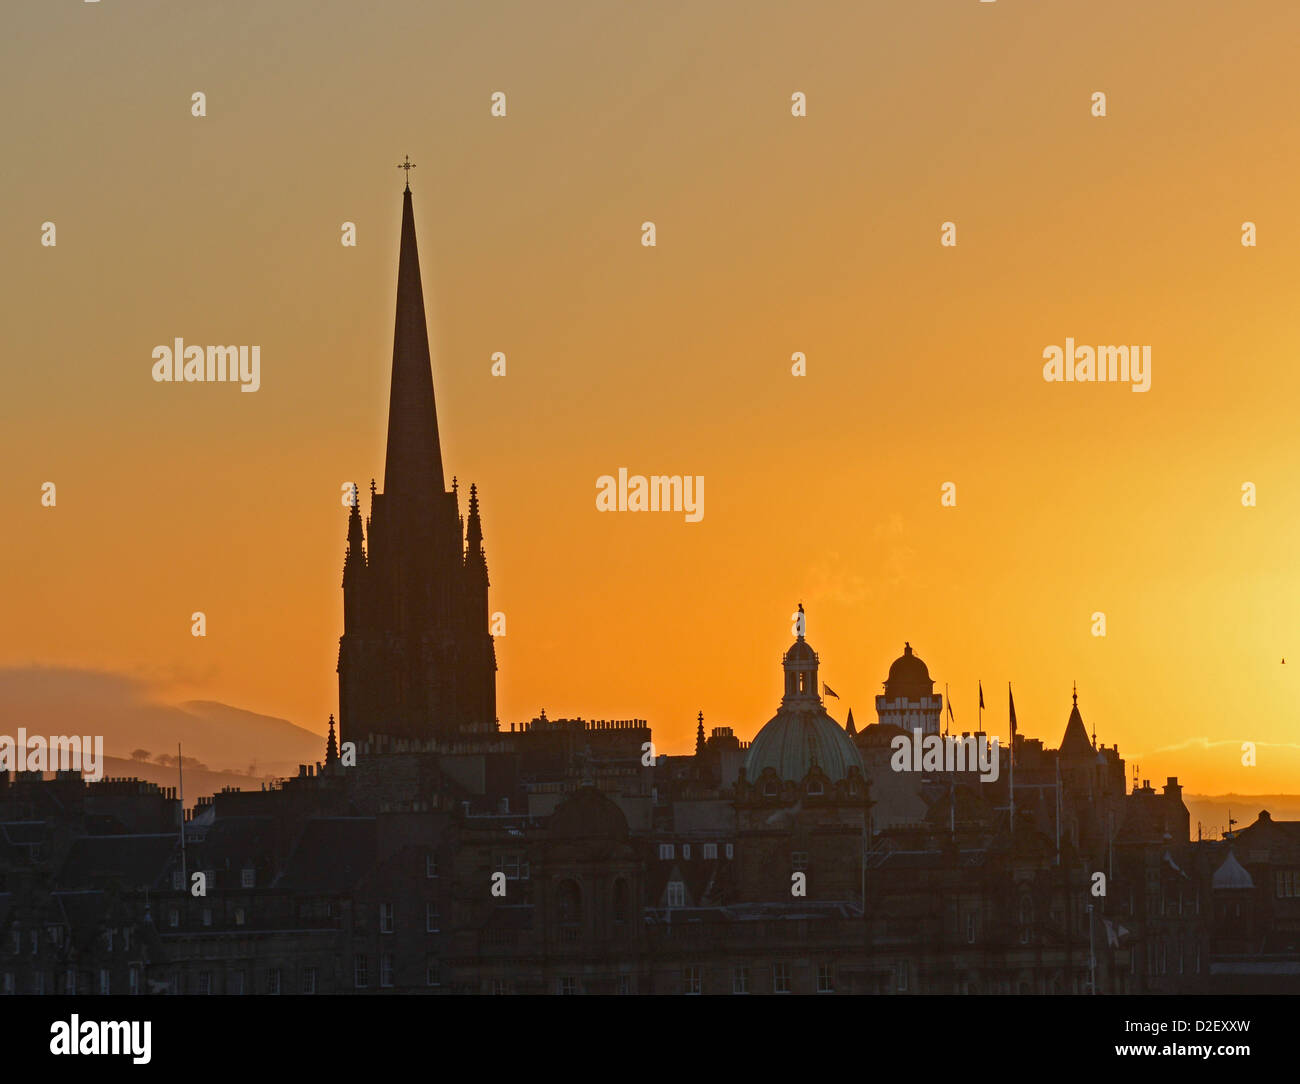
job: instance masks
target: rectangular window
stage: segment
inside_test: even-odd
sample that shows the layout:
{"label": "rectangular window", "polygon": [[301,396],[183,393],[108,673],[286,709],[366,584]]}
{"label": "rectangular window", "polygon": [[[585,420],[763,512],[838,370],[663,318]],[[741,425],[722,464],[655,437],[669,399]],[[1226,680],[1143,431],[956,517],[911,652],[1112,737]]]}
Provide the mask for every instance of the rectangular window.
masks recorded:
{"label": "rectangular window", "polygon": [[235,924],[238,926],[244,926],[246,919],[246,913],[244,907],[240,907],[235,909]]}
{"label": "rectangular window", "polygon": [[113,951],[114,939],[114,931],[111,927],[105,930],[104,937],[104,942],[106,951],[111,953]]}
{"label": "rectangular window", "polygon": [[255,869],[247,867],[241,870],[241,888],[253,888],[255,885]]}
{"label": "rectangular window", "polygon": [[269,968],[268,975],[267,990],[268,994],[279,995],[281,992],[281,968]]}
{"label": "rectangular window", "polygon": [[3,978],[3,990],[5,995],[13,995],[15,992],[15,981],[13,973],[7,971]]}
{"label": "rectangular window", "polygon": [[104,968],[99,970],[99,980],[98,991],[100,995],[109,995],[111,992],[111,975],[109,969]]}
{"label": "rectangular window", "polygon": [[670,881],[667,887],[667,905],[669,908],[685,906],[685,887],[684,882],[678,881]]}
{"label": "rectangular window", "polygon": [[[66,973],[65,978],[64,993],[71,995],[77,993],[77,973],[75,968],[69,968]],[[133,975],[136,969],[132,969]]]}
{"label": "rectangular window", "polygon": [[172,889],[176,891],[184,890],[184,874],[180,871],[174,871],[172,875]]}
{"label": "rectangular window", "polygon": [[237,970],[230,974],[227,987],[229,993],[236,995],[244,995],[245,972],[241,970]]}
{"label": "rectangular window", "polygon": [[659,857],[660,860],[672,860],[675,856],[675,849],[673,844],[669,843],[660,843],[658,847]]}
{"label": "rectangular window", "polygon": [[212,908],[203,908],[202,913],[202,924],[206,927],[211,927],[213,924],[213,912]]}
{"label": "rectangular window", "polygon": [[691,855],[690,848],[690,844],[682,844],[682,856],[683,860],[689,860]]}
{"label": "rectangular window", "polygon": [[440,917],[439,908],[437,902],[431,901],[426,903],[426,932],[430,932],[435,933],[439,931],[440,925]]}
{"label": "rectangular window", "polygon": [[432,987],[440,985],[440,961],[431,957],[426,960],[426,984]]}
{"label": "rectangular window", "polygon": [[683,972],[683,985],[684,993],[690,995],[697,995],[702,993],[702,968],[697,965],[686,966]]}
{"label": "rectangular window", "polygon": [[530,873],[528,860],[518,852],[501,854],[497,859],[496,870],[505,874],[507,880],[529,879]]}
{"label": "rectangular window", "polygon": [[808,867],[808,853],[802,851],[792,852],[791,861],[791,867],[793,871],[806,871]]}
{"label": "rectangular window", "polygon": [[314,967],[306,967],[302,970],[300,988],[302,994],[315,994],[317,991],[317,969]]}
{"label": "rectangular window", "polygon": [[897,970],[897,988],[899,992],[906,992],[909,987],[910,973],[909,962],[905,960],[898,963]]}
{"label": "rectangular window", "polygon": [[717,843],[707,843],[702,845],[702,857],[706,860],[716,860],[718,856],[717,847]]}
{"label": "rectangular window", "polygon": [[380,963],[381,967],[380,980],[382,987],[391,987],[394,985],[393,970],[393,954],[386,952],[381,954],[381,959]]}
{"label": "rectangular window", "polygon": [[557,981],[557,993],[561,995],[576,995],[578,992],[578,983],[576,977],[572,976],[562,976]]}
{"label": "rectangular window", "polygon": [[394,905],[391,903],[380,903],[380,932],[386,934],[391,934],[394,930]]}
{"label": "rectangular window", "polygon": [[966,936],[967,942],[973,944],[976,940],[977,922],[975,912],[968,912],[966,916]]}
{"label": "rectangular window", "polygon": [[211,971],[204,970],[199,972],[198,993],[201,995],[210,995],[212,991],[211,986]]}
{"label": "rectangular window", "polygon": [[173,907],[169,911],[169,926],[173,928],[179,928],[179,910]]}
{"label": "rectangular window", "polygon": [[833,973],[833,968],[831,964],[824,963],[818,965],[817,972],[817,991],[820,993],[828,993],[834,991]]}
{"label": "rectangular window", "polygon": [[790,993],[789,972],[789,965],[785,962],[773,963],[773,989],[774,993]]}
{"label": "rectangular window", "polygon": [[734,851],[733,844],[727,843],[725,846],[725,857],[729,860],[734,857]]}
{"label": "rectangular window", "polygon": [[739,966],[733,968],[733,994],[746,994],[750,992],[750,970],[748,966]]}
{"label": "rectangular window", "polygon": [[368,974],[367,957],[363,954],[356,954],[354,957],[354,984],[356,988],[361,989],[368,987]]}
{"label": "rectangular window", "polygon": [[426,878],[435,878],[439,876],[438,869],[438,865],[436,855],[429,853],[426,857]]}
{"label": "rectangular window", "polygon": [[625,973],[618,976],[618,989],[617,991],[619,995],[631,995],[631,977]]}

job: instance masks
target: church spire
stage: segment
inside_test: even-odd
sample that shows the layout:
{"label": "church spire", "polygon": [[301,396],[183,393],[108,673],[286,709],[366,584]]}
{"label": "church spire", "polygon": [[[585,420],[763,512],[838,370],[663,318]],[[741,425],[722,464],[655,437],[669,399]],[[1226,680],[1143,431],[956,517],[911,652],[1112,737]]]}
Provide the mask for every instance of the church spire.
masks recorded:
{"label": "church spire", "polygon": [[385,497],[428,511],[441,505],[444,481],[411,191],[407,188],[403,196],[403,205],[384,486]]}
{"label": "church spire", "polygon": [[702,709],[698,716],[698,722],[695,752],[697,756],[702,755],[705,749],[705,733]]}

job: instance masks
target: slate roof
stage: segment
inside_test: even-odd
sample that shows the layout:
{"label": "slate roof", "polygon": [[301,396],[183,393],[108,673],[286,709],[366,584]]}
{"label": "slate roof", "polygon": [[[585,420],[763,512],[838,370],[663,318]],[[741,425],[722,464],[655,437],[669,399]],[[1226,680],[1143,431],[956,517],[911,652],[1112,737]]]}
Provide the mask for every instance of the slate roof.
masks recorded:
{"label": "slate roof", "polygon": [[272,887],[289,890],[325,892],[345,892],[351,890],[374,866],[377,855],[376,822],[374,818],[354,817],[326,817],[307,820],[282,870]]}

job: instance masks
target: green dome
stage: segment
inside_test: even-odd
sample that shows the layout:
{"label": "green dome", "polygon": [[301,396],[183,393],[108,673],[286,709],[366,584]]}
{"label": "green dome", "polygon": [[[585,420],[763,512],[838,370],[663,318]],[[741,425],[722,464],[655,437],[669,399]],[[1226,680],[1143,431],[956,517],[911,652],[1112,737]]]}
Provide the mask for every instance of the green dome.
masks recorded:
{"label": "green dome", "polygon": [[858,750],[846,732],[819,704],[783,707],[757,734],[750,745],[745,762],[745,778],[753,784],[768,766],[773,768],[782,780],[801,782],[815,764],[832,782],[844,779],[852,765],[862,771],[862,764]]}

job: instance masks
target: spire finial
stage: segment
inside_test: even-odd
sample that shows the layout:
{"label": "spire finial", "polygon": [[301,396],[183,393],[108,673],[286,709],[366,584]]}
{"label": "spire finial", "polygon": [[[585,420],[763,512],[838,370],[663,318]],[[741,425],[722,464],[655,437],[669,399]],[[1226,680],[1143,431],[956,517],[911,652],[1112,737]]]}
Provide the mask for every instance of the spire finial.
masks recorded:
{"label": "spire finial", "polygon": [[410,192],[409,181],[409,170],[416,167],[409,159],[409,154],[403,158],[405,158],[404,163],[398,164],[397,168],[400,168],[404,170],[406,174],[406,184],[405,191]]}
{"label": "spire finial", "polygon": [[1076,707],[1077,705],[1077,680],[1073,684],[1073,702]]}

